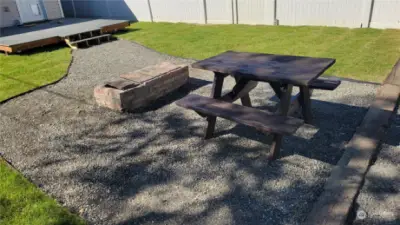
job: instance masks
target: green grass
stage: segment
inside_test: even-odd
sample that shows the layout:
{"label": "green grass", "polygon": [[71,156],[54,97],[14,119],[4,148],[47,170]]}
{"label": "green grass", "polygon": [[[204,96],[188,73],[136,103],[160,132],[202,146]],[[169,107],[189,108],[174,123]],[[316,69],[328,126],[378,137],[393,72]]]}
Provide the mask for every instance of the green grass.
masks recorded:
{"label": "green grass", "polygon": [[56,225],[82,225],[86,223],[83,220],[76,216],[70,213],[64,208],[59,205],[56,201],[47,196],[36,187],[23,177],[23,176],[12,169],[0,158],[0,224],[9,225]]}
{"label": "green grass", "polygon": [[55,81],[61,78],[67,71],[68,66],[71,60],[70,50],[67,48],[58,48],[55,47],[51,48],[44,48],[44,52],[32,51],[26,54],[5,56],[4,54],[0,54],[0,102],[16,95]]}
{"label": "green grass", "polygon": [[400,56],[400,30],[354,29],[327,27],[305,27],[268,26],[228,25],[204,25],[161,23],[150,23],[140,22],[130,26],[131,32],[120,34],[120,38],[136,41],[146,46],[171,55],[197,59],[203,59],[228,50],[300,55],[337,58],[337,62],[327,73],[337,76],[375,82],[381,82],[385,78],[396,61]]}

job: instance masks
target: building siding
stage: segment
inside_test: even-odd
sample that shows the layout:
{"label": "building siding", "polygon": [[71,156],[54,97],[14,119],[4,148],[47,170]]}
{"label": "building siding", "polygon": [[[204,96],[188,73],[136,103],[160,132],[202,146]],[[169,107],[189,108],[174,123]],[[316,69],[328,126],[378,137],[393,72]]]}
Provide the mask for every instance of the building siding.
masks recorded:
{"label": "building siding", "polygon": [[60,3],[58,0],[42,0],[46,11],[47,19],[49,20],[63,18],[63,14],[61,10]]}
{"label": "building siding", "polygon": [[[19,14],[17,5],[16,0],[1,0],[0,3],[0,27],[6,27],[15,25],[20,23],[20,16]],[[8,12],[5,12],[6,8],[5,10],[6,7],[8,10]]]}

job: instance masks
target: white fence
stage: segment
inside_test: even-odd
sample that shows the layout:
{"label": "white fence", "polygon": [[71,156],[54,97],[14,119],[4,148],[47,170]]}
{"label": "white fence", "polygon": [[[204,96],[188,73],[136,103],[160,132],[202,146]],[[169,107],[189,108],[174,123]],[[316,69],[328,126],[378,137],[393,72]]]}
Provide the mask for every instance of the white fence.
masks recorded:
{"label": "white fence", "polygon": [[[64,9],[66,15],[93,17],[120,18],[142,21],[167,22],[176,22],[222,24],[253,24],[276,25],[290,25],[294,26],[303,25],[313,25],[347,27],[400,28],[400,0],[62,0]],[[72,9],[76,11],[71,12]]]}

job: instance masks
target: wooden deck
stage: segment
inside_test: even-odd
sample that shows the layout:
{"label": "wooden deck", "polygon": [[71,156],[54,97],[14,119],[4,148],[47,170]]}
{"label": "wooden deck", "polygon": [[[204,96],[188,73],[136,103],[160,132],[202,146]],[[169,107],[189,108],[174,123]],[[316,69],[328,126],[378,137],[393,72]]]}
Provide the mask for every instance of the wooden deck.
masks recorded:
{"label": "wooden deck", "polygon": [[64,19],[49,21],[30,26],[21,26],[5,28],[2,28],[0,32],[0,51],[7,53],[18,53],[27,50],[48,45],[64,42],[65,38],[70,36],[92,31],[99,31],[102,33],[111,33],[125,28],[130,25],[130,21],[124,20],[89,19],[73,18],[66,18]]}

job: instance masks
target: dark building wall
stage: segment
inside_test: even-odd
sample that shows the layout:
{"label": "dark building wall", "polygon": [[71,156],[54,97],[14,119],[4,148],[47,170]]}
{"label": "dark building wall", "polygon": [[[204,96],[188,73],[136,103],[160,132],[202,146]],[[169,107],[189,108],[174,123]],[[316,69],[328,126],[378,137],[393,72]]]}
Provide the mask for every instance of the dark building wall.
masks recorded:
{"label": "dark building wall", "polygon": [[[132,21],[137,21],[137,19],[133,12],[132,5],[130,7],[127,3],[131,0],[61,0],[64,12],[65,17],[91,18],[96,18],[119,19],[124,19]],[[141,0],[133,0],[132,3],[138,2]]]}

